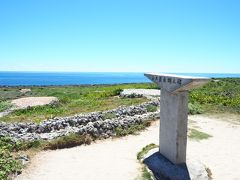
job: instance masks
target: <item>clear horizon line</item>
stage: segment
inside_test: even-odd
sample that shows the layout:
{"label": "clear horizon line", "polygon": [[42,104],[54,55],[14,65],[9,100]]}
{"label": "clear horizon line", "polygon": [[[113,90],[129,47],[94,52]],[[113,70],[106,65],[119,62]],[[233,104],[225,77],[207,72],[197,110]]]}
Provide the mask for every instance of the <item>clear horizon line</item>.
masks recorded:
{"label": "clear horizon line", "polygon": [[[21,71],[11,70],[0,70],[0,72],[8,72],[25,73],[150,73],[150,72],[144,71],[128,71],[130,72],[126,71],[27,71],[29,70],[25,71],[23,71],[19,70]],[[240,72],[233,72],[235,73],[231,72],[161,72],[162,73],[168,73],[172,74],[175,73],[180,74],[184,73],[185,74],[240,74]],[[160,73],[160,70],[159,72],[151,72],[152,73]]]}

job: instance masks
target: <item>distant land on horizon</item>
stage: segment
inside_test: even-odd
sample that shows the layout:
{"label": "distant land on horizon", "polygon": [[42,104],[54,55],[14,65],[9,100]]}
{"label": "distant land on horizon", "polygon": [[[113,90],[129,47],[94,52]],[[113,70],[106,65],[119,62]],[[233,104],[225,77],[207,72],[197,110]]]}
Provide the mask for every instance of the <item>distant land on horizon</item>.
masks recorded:
{"label": "distant land on horizon", "polygon": [[[145,77],[143,72],[26,72],[14,71],[16,72],[10,71],[0,71],[0,86],[30,86],[53,85],[81,85],[104,84],[109,84],[132,83],[142,83],[151,82]],[[215,78],[234,78],[232,77],[240,78],[240,73],[234,73],[236,74],[230,73],[168,73],[170,74],[198,76],[204,77]]]}

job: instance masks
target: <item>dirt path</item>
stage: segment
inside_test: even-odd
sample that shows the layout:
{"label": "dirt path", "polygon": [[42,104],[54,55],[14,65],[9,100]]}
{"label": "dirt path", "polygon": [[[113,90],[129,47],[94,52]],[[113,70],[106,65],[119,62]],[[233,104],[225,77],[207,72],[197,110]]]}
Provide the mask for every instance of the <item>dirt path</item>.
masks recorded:
{"label": "dirt path", "polygon": [[[152,143],[158,144],[158,123],[156,123],[137,136],[130,136],[118,139],[99,141],[89,146],[81,146],[73,148],[54,151],[41,152],[33,159],[31,165],[26,169],[22,175],[17,178],[19,180],[64,180],[68,179],[87,180],[133,180],[140,174],[140,166],[136,159],[136,154],[146,145]],[[234,180],[240,180],[240,150],[240,125],[236,125],[231,123],[208,118],[201,116],[192,116],[190,119],[197,122],[193,124],[198,127],[203,131],[212,135],[212,138],[198,142],[194,141],[188,141],[188,156],[189,158],[193,157],[203,162],[206,166],[210,168],[213,174],[213,178],[219,180],[223,179]]]}
{"label": "dirt path", "polygon": [[38,106],[42,106],[46,105],[51,104],[58,101],[59,100],[55,97],[24,97],[26,98],[22,98],[16,99],[11,101],[12,104],[18,108],[16,109],[21,109],[29,107]]}
{"label": "dirt path", "polygon": [[210,168],[213,174],[213,179],[220,180],[240,180],[240,124],[211,119],[211,118],[199,116],[189,117],[197,123],[195,125],[199,127],[202,131],[207,133],[213,136],[207,140],[203,140],[199,142],[194,141],[190,141],[188,147],[188,154],[189,158],[196,157],[208,167]]}

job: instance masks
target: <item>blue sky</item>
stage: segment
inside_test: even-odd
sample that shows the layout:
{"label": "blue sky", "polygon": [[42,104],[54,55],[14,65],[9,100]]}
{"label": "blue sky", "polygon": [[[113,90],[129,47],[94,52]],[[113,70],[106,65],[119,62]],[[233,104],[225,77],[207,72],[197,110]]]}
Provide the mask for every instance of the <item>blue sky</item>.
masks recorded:
{"label": "blue sky", "polygon": [[127,72],[187,72],[240,73],[240,0],[174,0],[102,0],[64,0],[22,0],[0,0],[0,71],[68,71]]}

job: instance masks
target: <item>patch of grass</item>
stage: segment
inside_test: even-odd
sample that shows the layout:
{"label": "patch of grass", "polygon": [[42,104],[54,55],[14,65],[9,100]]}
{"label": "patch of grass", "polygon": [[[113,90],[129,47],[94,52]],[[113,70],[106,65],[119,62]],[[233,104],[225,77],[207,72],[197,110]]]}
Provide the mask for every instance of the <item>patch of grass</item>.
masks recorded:
{"label": "patch of grass", "polygon": [[148,145],[143,148],[142,149],[139,153],[138,151],[137,158],[139,160],[141,160],[144,156],[146,154],[151,150],[159,146],[157,145],[152,143]]}
{"label": "patch of grass", "polygon": [[189,129],[189,133],[188,137],[191,139],[198,140],[202,140],[207,139],[211,137],[212,137],[212,136],[206,133],[199,131],[195,129]]}
{"label": "patch of grass", "polygon": [[45,119],[53,118],[54,117],[64,115],[64,114],[66,111],[67,110],[63,107],[55,105],[48,105],[44,106],[40,106],[28,107],[30,108],[16,110],[10,114],[4,117],[0,118],[1,121],[11,122],[14,121],[33,121],[38,123]]}
{"label": "patch of grass", "polygon": [[202,109],[201,105],[195,102],[196,103],[190,103],[188,104],[189,114],[193,115],[198,114],[202,114],[203,113],[203,109]]}
{"label": "patch of grass", "polygon": [[145,165],[142,169],[142,172],[141,177],[137,178],[137,180],[153,180],[152,175],[147,169]]}
{"label": "patch of grass", "polygon": [[47,142],[42,145],[44,150],[50,149],[51,150],[61,149],[74,147],[77,146],[84,144],[91,144],[92,140],[93,140],[91,136],[87,135],[83,135],[73,134],[73,133],[66,136],[60,137],[51,141]]}
{"label": "patch of grass", "polygon": [[4,101],[21,97],[36,96],[56,96],[59,100],[59,105],[50,105],[39,107],[34,107],[24,110],[18,110],[4,117],[0,117],[0,121],[10,122],[13,121],[35,121],[40,122],[40,121],[58,116],[67,116],[76,114],[81,113],[86,113],[96,111],[102,111],[112,109],[122,105],[135,105],[144,102],[149,101],[145,98],[136,98],[132,99],[128,98],[121,98],[117,97],[123,89],[136,88],[144,88],[148,89],[158,87],[154,84],[150,83],[144,83],[140,84],[130,84],[108,85],[84,86],[57,86],[35,87],[27,87],[31,89],[31,93],[22,95],[19,91],[20,87],[16,87],[0,88],[0,99],[4,100]]}
{"label": "patch of grass", "polygon": [[158,107],[153,105],[149,105],[145,108],[147,108],[147,112],[156,112],[158,108]]}
{"label": "patch of grass", "polygon": [[[139,153],[138,151],[137,158],[140,162],[141,162],[142,158],[143,160],[144,155],[148,153],[151,150],[157,147],[160,147],[155,144],[152,143],[148,145],[143,148],[142,149]],[[152,177],[153,175],[148,171],[146,166],[145,165],[141,163],[141,166],[142,164],[142,172],[141,176],[136,179],[139,180],[150,180],[154,179]]]}
{"label": "patch of grass", "polygon": [[4,111],[12,107],[12,106],[9,102],[5,101],[0,101],[0,112]]}
{"label": "patch of grass", "polygon": [[25,151],[31,149],[38,149],[42,147],[42,144],[45,142],[42,140],[34,140],[36,141],[27,142],[23,141],[19,141],[17,142],[18,146],[18,151]]}
{"label": "patch of grass", "polygon": [[117,128],[115,129],[116,135],[117,136],[122,137],[120,136],[125,136],[130,134],[134,134],[134,135],[138,134],[138,132],[145,129],[151,125],[151,122],[149,121],[145,121],[141,124],[135,125],[133,125],[128,128]]}

